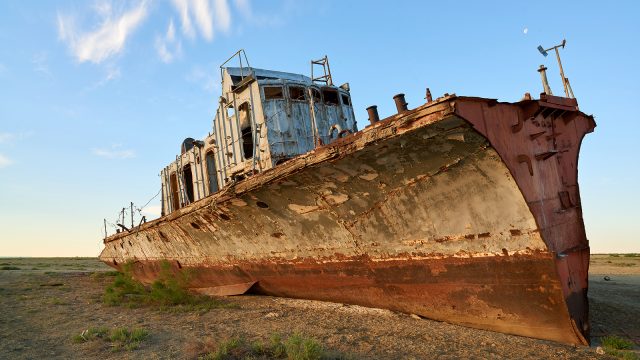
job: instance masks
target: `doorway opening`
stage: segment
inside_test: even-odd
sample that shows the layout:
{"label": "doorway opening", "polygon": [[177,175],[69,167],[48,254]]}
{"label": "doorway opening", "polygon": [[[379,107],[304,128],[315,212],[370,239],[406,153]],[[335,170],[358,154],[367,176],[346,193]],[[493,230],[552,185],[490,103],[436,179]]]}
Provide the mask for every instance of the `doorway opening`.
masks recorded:
{"label": "doorway opening", "polygon": [[194,194],[193,179],[191,167],[189,164],[188,164],[183,167],[183,177],[185,185],[186,193],[189,203],[195,202],[194,201]]}

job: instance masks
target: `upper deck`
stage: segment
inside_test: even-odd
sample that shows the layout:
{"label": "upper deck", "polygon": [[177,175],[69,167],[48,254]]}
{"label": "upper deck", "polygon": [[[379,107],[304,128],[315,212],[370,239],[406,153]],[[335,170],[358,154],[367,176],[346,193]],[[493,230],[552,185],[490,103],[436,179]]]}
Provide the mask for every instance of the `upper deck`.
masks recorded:
{"label": "upper deck", "polygon": [[348,84],[334,86],[330,76],[315,80],[305,75],[242,66],[238,67],[221,67],[221,94],[211,130],[206,138],[200,141],[189,138],[183,142],[181,152],[172,163],[161,171],[162,191],[162,215],[167,214],[216,192],[233,182],[274,167],[283,162],[358,130],[351,102],[351,97]]}

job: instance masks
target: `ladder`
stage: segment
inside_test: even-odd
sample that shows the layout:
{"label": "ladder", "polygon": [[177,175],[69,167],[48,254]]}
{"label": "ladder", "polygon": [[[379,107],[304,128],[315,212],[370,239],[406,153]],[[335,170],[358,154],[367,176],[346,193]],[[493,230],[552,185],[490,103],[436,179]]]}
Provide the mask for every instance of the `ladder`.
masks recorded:
{"label": "ladder", "polygon": [[[312,82],[317,83],[323,83],[329,86],[333,86],[332,78],[329,65],[329,60],[326,54],[324,57],[318,60],[311,60],[311,74]],[[319,77],[314,77],[314,66],[322,66],[322,75],[318,76]]]}

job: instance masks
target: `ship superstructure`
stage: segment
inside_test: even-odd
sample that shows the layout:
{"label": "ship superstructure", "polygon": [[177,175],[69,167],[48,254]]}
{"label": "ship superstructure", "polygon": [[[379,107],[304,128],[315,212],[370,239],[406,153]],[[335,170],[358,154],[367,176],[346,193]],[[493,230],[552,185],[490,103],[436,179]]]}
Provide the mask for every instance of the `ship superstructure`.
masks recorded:
{"label": "ship superstructure", "polygon": [[[313,79],[303,75],[254,68],[246,66],[232,67],[221,66],[221,83],[222,95],[218,100],[218,107],[213,122],[213,129],[204,140],[185,139],[175,160],[161,171],[162,191],[162,214],[168,214],[218,191],[229,184],[274,167],[296,156],[307,153],[318,146],[329,143],[348,134],[358,131],[347,82],[339,87],[334,85],[330,73],[328,60],[325,56],[322,61],[317,61],[326,75]],[[246,55],[240,50],[233,58],[244,56],[247,65]]]}

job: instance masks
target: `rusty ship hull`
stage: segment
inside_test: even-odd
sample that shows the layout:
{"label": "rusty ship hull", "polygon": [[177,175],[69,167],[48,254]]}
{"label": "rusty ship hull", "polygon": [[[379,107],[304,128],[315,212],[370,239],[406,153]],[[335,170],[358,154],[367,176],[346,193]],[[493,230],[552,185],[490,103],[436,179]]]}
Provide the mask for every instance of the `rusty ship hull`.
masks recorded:
{"label": "rusty ship hull", "polygon": [[579,111],[575,100],[542,95],[540,99],[504,104],[491,99],[449,96],[388,118],[362,130],[241,181],[177,211],[133,229],[106,238],[100,259],[116,269],[131,261],[135,278],[149,284],[156,279],[163,261],[169,261],[175,271],[191,271],[189,287],[207,294],[240,294],[248,290],[260,294],[338,302],[390,309],[471,327],[573,344],[587,344],[590,337],[587,300],[589,248],[584,229],[577,178],[578,155],[582,138],[596,127],[593,118]]}

